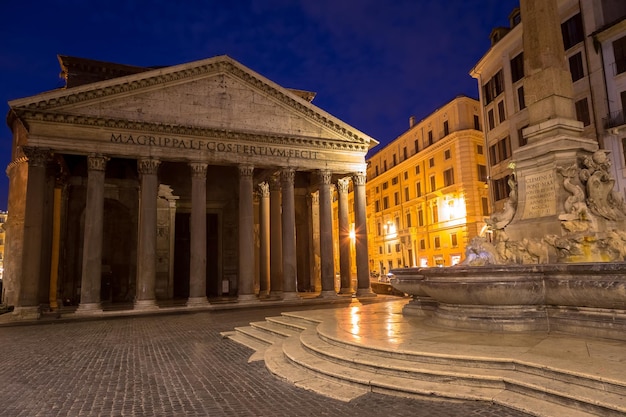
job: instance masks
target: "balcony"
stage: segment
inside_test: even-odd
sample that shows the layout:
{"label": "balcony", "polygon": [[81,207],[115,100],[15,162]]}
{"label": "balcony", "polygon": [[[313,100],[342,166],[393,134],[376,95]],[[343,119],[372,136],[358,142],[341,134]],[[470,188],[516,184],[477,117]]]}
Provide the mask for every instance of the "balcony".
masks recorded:
{"label": "balcony", "polygon": [[621,126],[626,124],[626,122],[623,109],[619,111],[611,112],[607,117],[603,119],[603,124],[605,129],[610,129]]}

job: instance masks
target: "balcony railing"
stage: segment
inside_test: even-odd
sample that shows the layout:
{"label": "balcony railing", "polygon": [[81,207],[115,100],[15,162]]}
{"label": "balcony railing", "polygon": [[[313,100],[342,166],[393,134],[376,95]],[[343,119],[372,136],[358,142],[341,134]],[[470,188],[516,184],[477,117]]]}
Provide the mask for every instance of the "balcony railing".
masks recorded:
{"label": "balcony railing", "polygon": [[624,110],[612,112],[607,117],[603,119],[604,128],[609,129],[620,126],[626,124],[626,121],[624,115]]}

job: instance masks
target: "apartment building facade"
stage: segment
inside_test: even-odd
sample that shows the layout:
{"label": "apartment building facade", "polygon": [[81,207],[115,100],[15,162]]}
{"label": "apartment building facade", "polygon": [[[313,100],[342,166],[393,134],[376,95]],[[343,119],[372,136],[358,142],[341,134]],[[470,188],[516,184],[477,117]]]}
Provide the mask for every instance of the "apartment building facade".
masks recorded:
{"label": "apartment building facade", "polygon": [[368,242],[370,269],[374,275],[385,276],[391,269],[416,266],[449,266],[457,264],[463,259],[466,243],[480,233],[489,210],[487,183],[487,158],[481,120],[480,104],[477,100],[464,96],[458,96],[419,122],[410,118],[409,129],[389,144],[367,159],[367,182],[366,186],[368,227]]}
{"label": "apartment building facade", "polygon": [[[617,0],[558,0],[558,7],[566,62],[569,67],[573,84],[573,97],[577,119],[583,123],[583,136],[597,140],[601,149],[610,150],[617,187],[622,194],[626,194],[626,122],[623,115],[626,104],[626,2]],[[509,27],[494,28],[491,34],[491,47],[470,72],[478,82],[485,136],[487,145],[491,195],[490,200],[495,210],[500,210],[509,194],[508,178],[511,174],[516,150],[526,145],[523,131],[528,125],[529,120],[524,89],[524,54],[522,38],[523,23],[519,8],[515,8],[509,16]]]}

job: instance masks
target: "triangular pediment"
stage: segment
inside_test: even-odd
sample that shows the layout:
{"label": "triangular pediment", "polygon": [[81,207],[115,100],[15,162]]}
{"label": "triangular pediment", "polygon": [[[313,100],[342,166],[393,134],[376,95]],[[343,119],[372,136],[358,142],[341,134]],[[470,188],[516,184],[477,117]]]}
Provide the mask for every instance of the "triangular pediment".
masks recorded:
{"label": "triangular pediment", "polygon": [[141,73],[42,94],[10,102],[11,109],[24,118],[33,118],[70,123],[132,123],[136,125],[164,126],[170,129],[206,130],[226,132],[244,132],[248,134],[322,140],[368,147],[378,143],[373,139],[312,104],[295,91],[282,87],[226,56],[220,56],[196,62],[146,71]]}

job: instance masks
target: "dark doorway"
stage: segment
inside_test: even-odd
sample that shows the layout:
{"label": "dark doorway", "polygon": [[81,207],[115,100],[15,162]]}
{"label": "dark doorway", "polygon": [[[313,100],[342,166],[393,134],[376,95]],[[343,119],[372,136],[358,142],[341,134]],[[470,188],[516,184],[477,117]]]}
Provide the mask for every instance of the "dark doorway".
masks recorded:
{"label": "dark doorway", "polygon": [[128,209],[118,201],[106,199],[104,203],[104,214],[102,260],[101,298],[102,302],[125,302],[132,301],[135,296],[135,273],[136,265],[131,261],[133,253],[131,249],[136,246],[135,232],[136,228],[132,221]]}
{"label": "dark doorway", "polygon": [[[175,242],[174,265],[174,298],[189,298],[190,250],[190,213],[177,213],[175,219]],[[215,297],[220,295],[219,252],[219,218],[218,214],[212,213],[207,213],[206,218],[206,237],[207,241],[206,250],[206,295],[209,297]]]}

